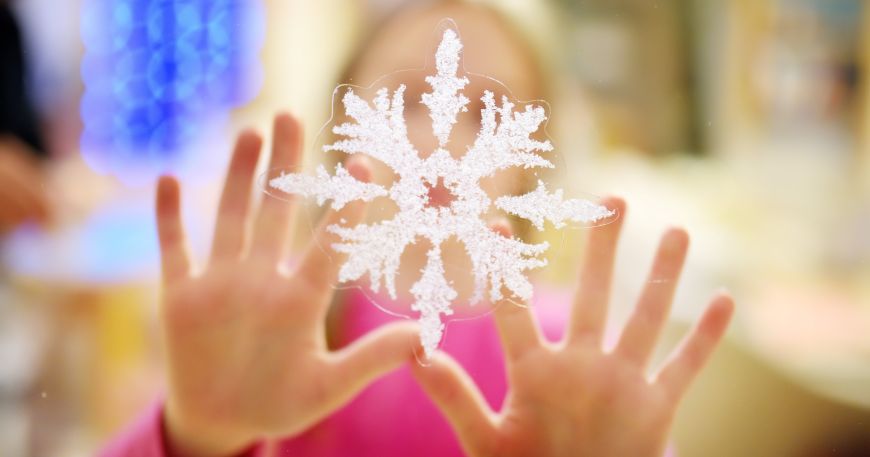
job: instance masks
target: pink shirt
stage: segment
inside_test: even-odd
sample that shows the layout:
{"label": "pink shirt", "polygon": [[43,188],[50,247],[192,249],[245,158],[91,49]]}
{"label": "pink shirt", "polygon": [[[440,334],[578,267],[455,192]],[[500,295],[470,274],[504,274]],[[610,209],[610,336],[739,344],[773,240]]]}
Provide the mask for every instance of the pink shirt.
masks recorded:
{"label": "pink shirt", "polygon": [[[463,455],[456,436],[440,412],[423,392],[405,366],[375,381],[343,408],[302,434],[278,443],[277,456],[297,457],[304,456],[393,456],[446,457]],[[491,315],[449,324],[442,349],[452,355],[470,374],[491,406],[498,410],[506,394],[506,379],[501,346]],[[170,457],[165,451],[161,409],[158,404],[105,449],[100,457]],[[348,292],[347,316],[342,334],[347,338],[345,344],[389,321],[398,319],[379,310],[360,292]],[[569,293],[550,291],[537,287],[534,307],[544,333],[551,341],[561,337],[570,300]],[[244,456],[265,456],[263,446],[254,445]]]}

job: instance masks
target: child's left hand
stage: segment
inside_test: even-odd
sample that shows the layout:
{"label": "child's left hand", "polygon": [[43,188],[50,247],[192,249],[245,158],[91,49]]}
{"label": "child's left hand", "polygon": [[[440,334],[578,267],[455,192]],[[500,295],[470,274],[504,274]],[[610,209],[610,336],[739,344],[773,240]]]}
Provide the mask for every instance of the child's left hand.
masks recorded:
{"label": "child's left hand", "polygon": [[[647,377],[648,363],[668,313],[688,246],[688,235],[682,229],[671,229],[664,235],[647,283],[615,349],[611,353],[603,350],[602,341],[616,245],[622,218],[608,225],[590,229],[588,249],[581,271],[580,284],[564,340],[557,345],[543,342],[531,310],[506,301],[497,305],[494,315],[506,356],[509,390],[501,411],[497,413],[491,410],[466,372],[446,354],[436,352],[429,367],[414,366],[413,372],[423,387],[454,427],[466,453],[472,456],[662,456],[673,418],[680,399],[719,341],[734,309],[729,295],[721,294],[713,299],[694,331],[652,380]],[[624,201],[611,198],[603,204],[624,214]]]}

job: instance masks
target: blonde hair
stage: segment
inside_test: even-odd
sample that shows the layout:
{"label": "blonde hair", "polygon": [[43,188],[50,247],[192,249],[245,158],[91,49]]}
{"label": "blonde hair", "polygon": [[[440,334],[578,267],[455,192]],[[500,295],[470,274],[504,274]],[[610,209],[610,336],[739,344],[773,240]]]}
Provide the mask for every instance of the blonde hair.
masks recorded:
{"label": "blonde hair", "polygon": [[356,64],[363,55],[361,51],[367,48],[377,35],[382,25],[411,10],[421,11],[440,6],[465,6],[476,7],[481,11],[489,14],[507,30],[509,34],[518,38],[518,42],[526,48],[528,57],[532,60],[543,98],[550,94],[554,85],[553,80],[558,68],[558,57],[557,53],[560,30],[553,8],[546,1],[534,0],[400,0],[374,11],[364,18],[356,50],[341,74],[340,83],[347,82],[349,76],[353,74]]}

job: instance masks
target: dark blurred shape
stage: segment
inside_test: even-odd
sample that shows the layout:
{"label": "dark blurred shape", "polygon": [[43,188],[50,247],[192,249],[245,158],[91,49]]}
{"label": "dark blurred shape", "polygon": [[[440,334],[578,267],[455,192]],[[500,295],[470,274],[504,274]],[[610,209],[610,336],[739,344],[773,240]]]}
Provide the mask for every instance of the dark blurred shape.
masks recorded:
{"label": "dark blurred shape", "polygon": [[827,442],[811,448],[806,453],[802,453],[797,457],[870,457],[870,431],[865,431],[834,438]]}
{"label": "dark blurred shape", "polygon": [[26,86],[26,79],[27,67],[24,55],[21,33],[16,19],[10,7],[6,2],[0,1],[0,135],[13,135],[30,146],[36,152],[41,155],[45,155],[45,150],[39,128],[39,123]]}

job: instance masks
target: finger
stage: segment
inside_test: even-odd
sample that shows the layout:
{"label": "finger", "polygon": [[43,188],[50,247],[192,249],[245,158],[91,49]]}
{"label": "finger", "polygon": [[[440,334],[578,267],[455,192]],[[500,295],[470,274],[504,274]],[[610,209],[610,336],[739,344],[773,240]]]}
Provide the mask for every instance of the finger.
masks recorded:
{"label": "finger", "polygon": [[331,354],[333,373],[331,377],[334,381],[335,394],[343,398],[350,398],[367,385],[373,380],[407,362],[413,358],[415,349],[419,343],[419,327],[416,322],[406,321],[401,321],[387,324],[365,335],[346,347]]}
{"label": "finger", "polygon": [[601,204],[608,208],[616,211],[616,219],[608,224],[590,229],[579,277],[579,287],[574,299],[568,328],[566,334],[566,341],[573,342],[588,340],[600,344],[606,319],[616,248],[625,213],[625,203],[621,198],[610,197],[602,200]]}
{"label": "finger", "polygon": [[[266,195],[263,199],[255,225],[251,251],[252,256],[276,262],[283,257],[289,233],[289,228],[293,205],[283,200]],[[296,172],[300,162],[302,142],[302,127],[299,120],[288,114],[279,114],[274,121],[272,150],[268,170],[280,170],[290,172]]]}
{"label": "finger", "polygon": [[450,356],[437,350],[428,360],[432,363],[426,367],[412,362],[411,372],[428,396],[444,414],[459,438],[466,455],[495,455],[494,450],[496,433],[495,414],[490,408],[480,391],[465,370]]}
{"label": "finger", "polygon": [[615,353],[640,365],[645,367],[652,353],[670,309],[688,248],[689,238],[685,230],[677,228],[667,231],[663,236],[649,277],[634,312],[630,318],[616,347]]}
{"label": "finger", "polygon": [[734,308],[733,299],[727,293],[721,293],[713,299],[698,324],[686,338],[658,375],[656,382],[661,385],[670,393],[673,398],[680,398],[691,383],[694,378],[707,362],[711,354],[721,339],[730,321]]}
{"label": "finger", "polygon": [[156,213],[158,236],[160,248],[163,280],[165,284],[169,284],[188,275],[190,271],[190,262],[186,244],[186,239],[180,215],[180,189],[177,179],[167,176],[163,176],[158,180],[156,199]]}
{"label": "finger", "polygon": [[493,315],[504,350],[506,358],[509,362],[518,360],[529,351],[541,346],[541,340],[536,320],[529,306],[515,303],[505,298],[497,304]]}
{"label": "finger", "polygon": [[[530,350],[540,346],[541,341],[537,323],[530,307],[523,304],[518,304],[507,298],[505,298],[497,302],[493,313],[494,319],[506,357],[509,362],[517,360]],[[499,221],[491,225],[493,230],[506,237],[511,237],[512,233],[508,221]],[[510,291],[503,291],[503,296],[508,297]]]}
{"label": "finger", "polygon": [[[367,203],[361,200],[357,200],[349,203],[337,211],[330,209],[322,219],[316,231],[315,238],[309,245],[303,256],[298,272],[303,277],[308,280],[311,285],[317,288],[327,287],[335,283],[344,256],[334,251],[332,245],[341,240],[338,236],[327,229],[332,225],[353,226],[359,223],[364,218]],[[356,179],[363,182],[369,182],[371,173],[366,160],[361,156],[353,156],[346,165],[348,172]]]}
{"label": "finger", "polygon": [[248,210],[250,204],[251,186],[262,143],[261,136],[251,131],[245,131],[240,134],[236,142],[219,205],[214,237],[212,247],[212,260],[223,260],[238,257],[241,253],[244,242],[244,236]]}

